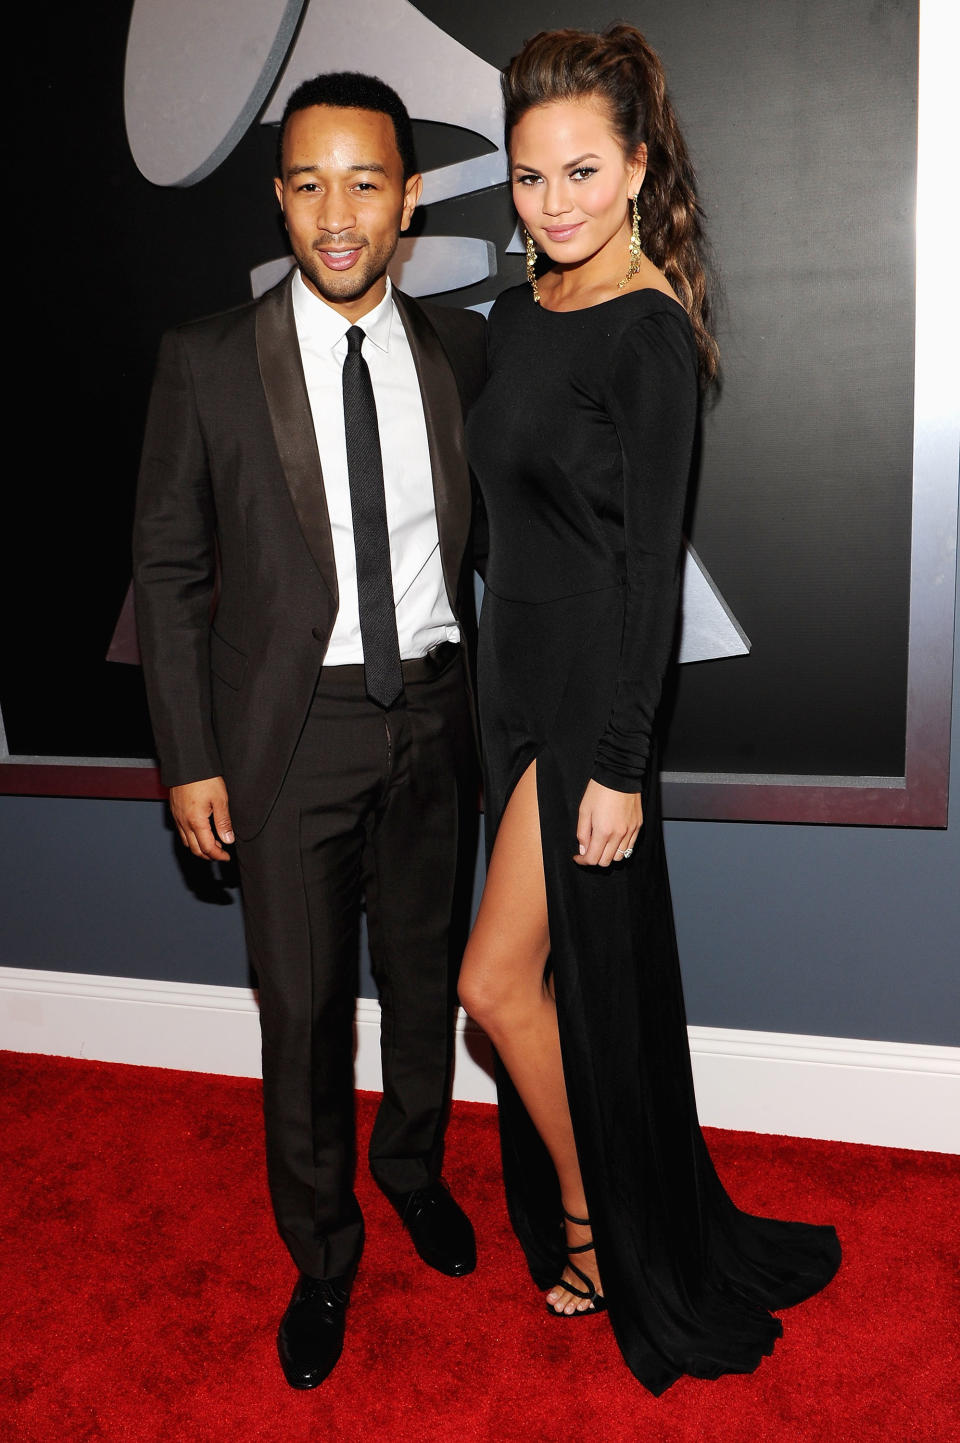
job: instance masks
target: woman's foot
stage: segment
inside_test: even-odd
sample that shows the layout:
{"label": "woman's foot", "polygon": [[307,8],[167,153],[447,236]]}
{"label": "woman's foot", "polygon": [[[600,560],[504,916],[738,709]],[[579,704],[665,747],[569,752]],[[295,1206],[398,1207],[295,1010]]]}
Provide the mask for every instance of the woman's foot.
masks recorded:
{"label": "woman's foot", "polygon": [[602,1293],[589,1219],[572,1215],[564,1210],[567,1250],[572,1260],[568,1262],[560,1280],[546,1295],[546,1307],[555,1316],[572,1316],[602,1312],[606,1305]]}

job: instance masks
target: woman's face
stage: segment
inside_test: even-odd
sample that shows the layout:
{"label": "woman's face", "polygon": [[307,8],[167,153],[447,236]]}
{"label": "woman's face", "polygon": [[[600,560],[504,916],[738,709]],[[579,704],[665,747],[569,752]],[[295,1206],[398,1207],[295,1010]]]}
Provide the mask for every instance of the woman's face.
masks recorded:
{"label": "woman's face", "polygon": [[639,191],[645,170],[646,146],[641,146],[635,159],[628,161],[612,127],[607,106],[600,98],[588,97],[577,100],[552,102],[527,111],[516,124],[511,135],[511,175],[514,206],[536,245],[558,263],[575,265],[606,254],[608,248],[619,266],[628,241],[631,222],[628,199]]}

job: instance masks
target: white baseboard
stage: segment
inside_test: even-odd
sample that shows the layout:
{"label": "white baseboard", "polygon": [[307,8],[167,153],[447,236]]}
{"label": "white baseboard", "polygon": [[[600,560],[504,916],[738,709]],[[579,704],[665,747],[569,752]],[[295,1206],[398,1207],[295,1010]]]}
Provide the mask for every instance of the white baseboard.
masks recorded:
{"label": "white baseboard", "polygon": [[[4,967],[0,966],[0,1049],[259,1078],[261,1072],[259,1016],[255,992],[245,988],[97,976]],[[457,1030],[455,1093],[456,1097],[493,1103],[496,1099],[487,1039],[460,1013]],[[379,1092],[382,1085],[379,1049],[380,1009],[376,1000],[361,998],[357,1003],[355,1068],[357,1088]]]}
{"label": "white baseboard", "polygon": [[[693,1027],[689,1031],[700,1119],[706,1126],[960,1153],[960,1048]],[[260,1076],[259,1029],[255,995],[246,989],[0,967],[0,1049],[244,1076]],[[454,1096],[460,1099],[495,1102],[489,1047],[483,1035],[461,1014],[458,1024]],[[359,999],[356,1020],[356,1080],[361,1089],[380,1090],[379,1008],[375,1000]]]}

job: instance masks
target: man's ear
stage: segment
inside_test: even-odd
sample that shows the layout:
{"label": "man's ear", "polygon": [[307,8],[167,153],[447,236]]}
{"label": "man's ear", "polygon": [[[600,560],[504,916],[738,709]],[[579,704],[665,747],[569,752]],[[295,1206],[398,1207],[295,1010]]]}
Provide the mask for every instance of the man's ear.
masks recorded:
{"label": "man's ear", "polygon": [[400,228],[402,232],[408,229],[416,207],[421,197],[423,185],[423,179],[421,174],[415,173],[408,178],[404,186],[404,195],[402,215]]}

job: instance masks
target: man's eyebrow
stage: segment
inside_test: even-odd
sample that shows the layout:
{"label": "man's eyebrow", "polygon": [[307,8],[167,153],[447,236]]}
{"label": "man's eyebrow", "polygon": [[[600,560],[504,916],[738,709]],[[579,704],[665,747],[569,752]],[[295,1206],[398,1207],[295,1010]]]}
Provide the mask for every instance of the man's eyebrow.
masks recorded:
{"label": "man's eyebrow", "polygon": [[[366,163],[356,163],[345,168],[351,173],[357,173],[366,172],[387,175],[386,167],[377,162],[368,162]],[[304,164],[289,167],[286,173],[290,177],[306,174],[317,174],[322,172],[323,168],[320,164]]]}

